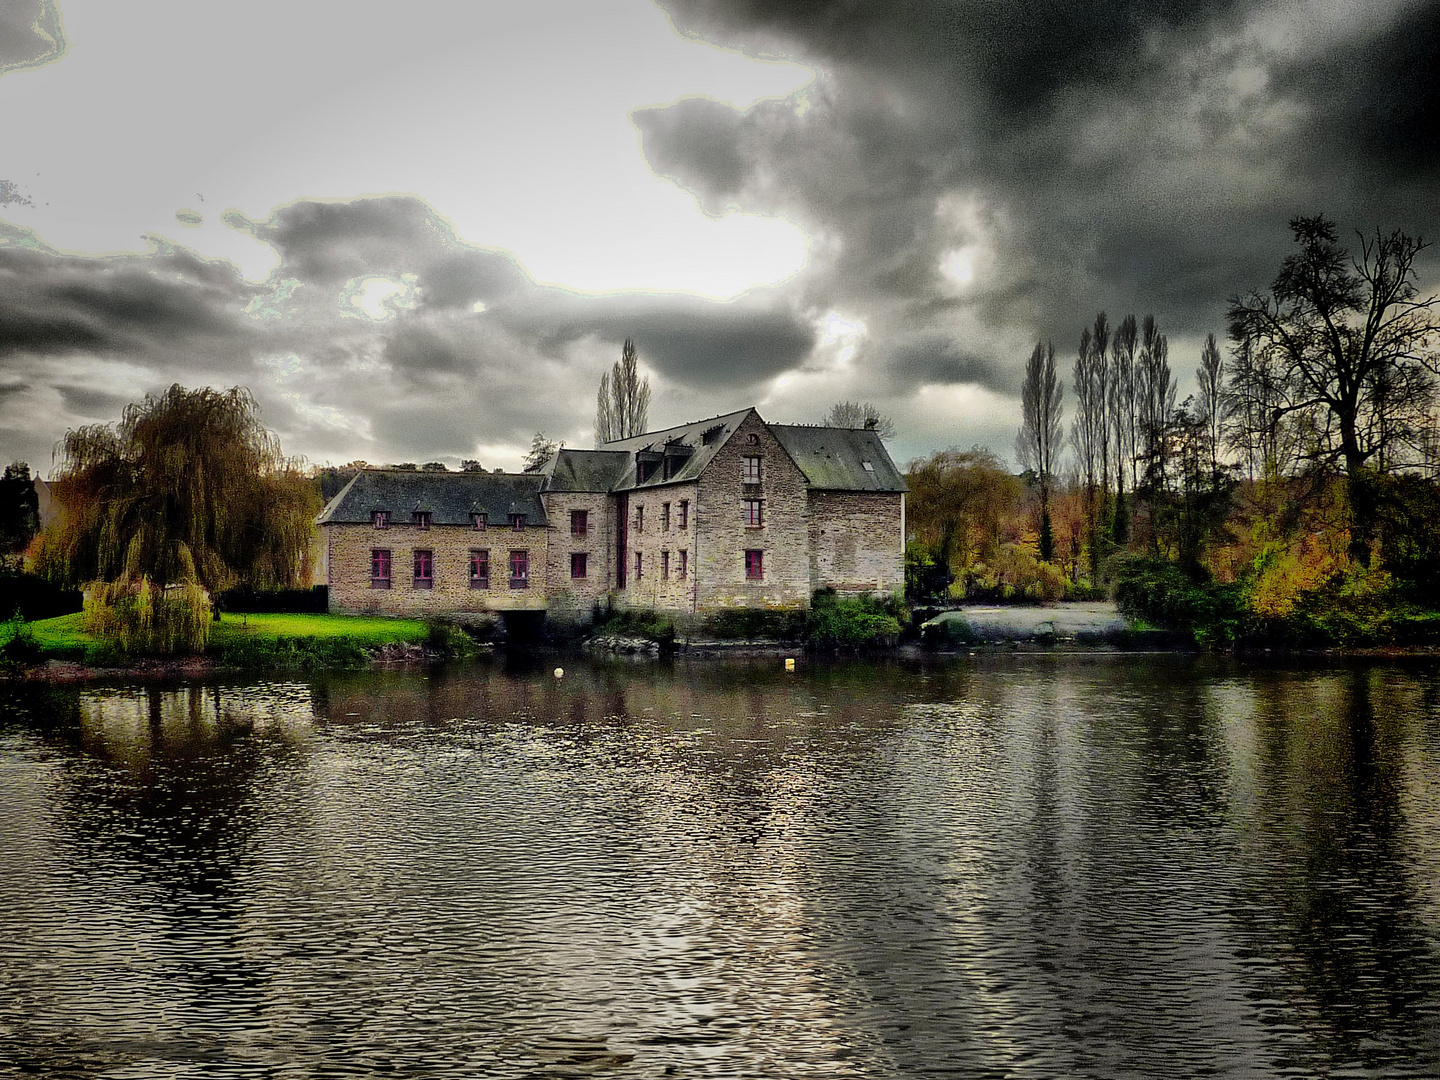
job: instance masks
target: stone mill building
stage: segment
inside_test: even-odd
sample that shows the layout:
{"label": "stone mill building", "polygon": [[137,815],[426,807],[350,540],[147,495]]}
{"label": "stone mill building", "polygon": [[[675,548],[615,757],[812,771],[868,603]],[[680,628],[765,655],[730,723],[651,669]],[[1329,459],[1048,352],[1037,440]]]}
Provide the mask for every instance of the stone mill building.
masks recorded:
{"label": "stone mill building", "polygon": [[537,469],[523,473],[363,470],[332,500],[317,519],[323,535],[331,611],[415,616],[482,611],[534,611],[583,622],[602,606],[651,608],[684,617],[735,607],[802,608],[819,588],[892,595],[903,588],[906,485],[874,430],[769,424],[751,408],[606,444],[596,450],[558,449]]}

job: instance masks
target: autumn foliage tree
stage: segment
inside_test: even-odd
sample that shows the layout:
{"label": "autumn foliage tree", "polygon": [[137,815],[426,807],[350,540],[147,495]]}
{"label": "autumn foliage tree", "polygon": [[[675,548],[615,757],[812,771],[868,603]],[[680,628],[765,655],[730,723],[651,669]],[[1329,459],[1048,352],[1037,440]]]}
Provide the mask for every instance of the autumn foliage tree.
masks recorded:
{"label": "autumn foliage tree", "polygon": [[908,590],[922,595],[943,593],[955,575],[977,561],[991,562],[999,552],[1006,527],[1015,521],[1022,493],[1021,480],[1007,470],[994,454],[977,446],[968,450],[948,449],[911,463],[907,470],[906,520],[914,538],[910,557]]}

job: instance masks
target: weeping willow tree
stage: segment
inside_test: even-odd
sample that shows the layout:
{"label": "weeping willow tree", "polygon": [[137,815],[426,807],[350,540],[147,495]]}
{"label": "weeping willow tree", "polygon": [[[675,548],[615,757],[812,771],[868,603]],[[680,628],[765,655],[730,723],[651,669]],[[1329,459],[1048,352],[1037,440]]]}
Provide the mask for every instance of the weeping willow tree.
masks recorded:
{"label": "weeping willow tree", "polygon": [[[135,593],[137,611],[155,610],[167,594],[193,597],[192,586],[214,593],[241,583],[260,589],[296,584],[306,575],[313,519],[320,507],[315,487],[259,421],[257,403],[247,390],[186,389],[178,385],[126,407],[119,424],[86,426],[66,433],[53,493],[61,511],[42,542],[41,564],[49,576],[72,586],[102,582],[124,584],[119,593]],[[142,585],[163,599],[139,600]],[[115,590],[91,590],[99,597]]]}

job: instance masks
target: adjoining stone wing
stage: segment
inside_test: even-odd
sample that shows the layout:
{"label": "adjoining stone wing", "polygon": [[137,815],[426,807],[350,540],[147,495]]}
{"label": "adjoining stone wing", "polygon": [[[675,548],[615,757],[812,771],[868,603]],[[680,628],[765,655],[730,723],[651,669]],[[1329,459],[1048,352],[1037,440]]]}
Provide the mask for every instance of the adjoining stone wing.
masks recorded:
{"label": "adjoining stone wing", "polygon": [[808,534],[812,589],[832,588],[840,592],[900,594],[904,585],[905,494],[909,487],[892,461],[878,434],[872,430],[771,424],[769,428],[800,469],[807,480]]}
{"label": "adjoining stone wing", "polygon": [[472,611],[545,610],[547,591],[548,521],[541,495],[545,479],[537,474],[465,473],[369,469],[358,474],[316,518],[324,534],[330,610],[413,616]]}

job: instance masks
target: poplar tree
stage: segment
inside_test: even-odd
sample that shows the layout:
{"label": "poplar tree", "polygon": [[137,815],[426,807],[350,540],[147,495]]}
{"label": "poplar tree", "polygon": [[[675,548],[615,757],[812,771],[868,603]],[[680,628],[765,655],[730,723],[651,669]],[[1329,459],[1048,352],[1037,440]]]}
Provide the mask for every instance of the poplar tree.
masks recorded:
{"label": "poplar tree", "polygon": [[1054,553],[1053,532],[1049,506],[1051,482],[1055,472],[1063,418],[1063,384],[1057,376],[1053,342],[1037,342],[1027,364],[1025,380],[1022,389],[1022,424],[1017,439],[1017,456],[1022,467],[1037,472],[1041,492],[1040,559],[1051,563]]}
{"label": "poplar tree", "polygon": [[597,445],[642,434],[647,428],[650,391],[648,377],[643,378],[639,375],[637,354],[633,341],[626,338],[622,350],[622,355],[609,372],[603,374],[597,395],[595,435]]}

